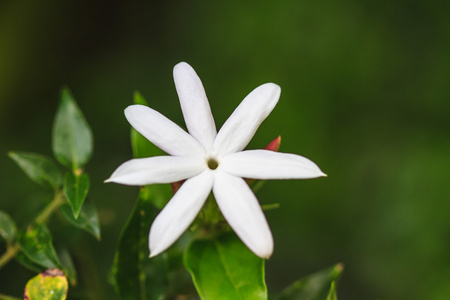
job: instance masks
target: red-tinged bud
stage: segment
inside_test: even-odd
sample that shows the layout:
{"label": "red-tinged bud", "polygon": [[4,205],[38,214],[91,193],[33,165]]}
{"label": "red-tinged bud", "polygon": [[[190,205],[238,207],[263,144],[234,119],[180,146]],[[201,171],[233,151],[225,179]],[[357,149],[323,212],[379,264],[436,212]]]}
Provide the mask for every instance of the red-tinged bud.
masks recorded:
{"label": "red-tinged bud", "polygon": [[186,180],[182,180],[180,181],[179,181],[171,183],[171,187],[173,191],[174,195],[176,193],[185,181]]}
{"label": "red-tinged bud", "polygon": [[[264,150],[275,151],[276,153],[279,149],[281,144],[281,136],[279,136],[276,138],[265,147]],[[249,178],[245,178],[246,181],[249,186],[253,186],[257,180]]]}
{"label": "red-tinged bud", "polygon": [[277,152],[279,150],[281,143],[281,136],[279,136],[276,138],[263,149],[273,151]]}

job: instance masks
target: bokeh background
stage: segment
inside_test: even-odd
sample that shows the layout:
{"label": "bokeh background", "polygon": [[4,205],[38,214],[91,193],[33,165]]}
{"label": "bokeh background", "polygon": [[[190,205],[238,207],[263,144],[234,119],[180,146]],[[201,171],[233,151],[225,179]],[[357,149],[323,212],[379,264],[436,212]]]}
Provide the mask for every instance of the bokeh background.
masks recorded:
{"label": "bokeh background", "polygon": [[[281,101],[259,130],[248,148],[262,148],[278,135],[282,136],[282,151],[301,154],[313,160],[328,174],[328,178],[304,181],[270,181],[257,195],[262,203],[280,203],[280,208],[266,212],[275,240],[275,253],[266,265],[268,290],[274,294],[298,278],[339,262],[346,264],[338,289],[338,299],[450,299],[450,198],[448,174],[450,167],[450,39],[449,4],[445,2],[418,0],[381,1],[311,1],[136,1],[1,1],[0,8],[0,208],[10,213],[20,225],[25,225],[47,197],[6,155],[9,150],[31,151],[51,156],[51,128],[62,85],[69,86],[92,128],[95,136],[95,153],[87,168],[92,182],[89,197],[99,209],[102,226],[102,240],[98,242],[86,233],[69,227],[53,228],[55,240],[68,246],[75,258],[80,278],[79,288],[72,289],[72,299],[117,299],[108,281],[108,276],[120,230],[132,208],[137,194],[137,188],[102,183],[120,163],[130,158],[129,127],[122,110],[132,102],[133,91],[140,90],[152,107],[184,126],[172,78],[172,67],[181,60],[190,63],[202,79],[219,127],[247,94],[258,85],[270,81],[282,86]],[[34,275],[12,262],[0,272],[0,293],[21,295],[25,282]]]}

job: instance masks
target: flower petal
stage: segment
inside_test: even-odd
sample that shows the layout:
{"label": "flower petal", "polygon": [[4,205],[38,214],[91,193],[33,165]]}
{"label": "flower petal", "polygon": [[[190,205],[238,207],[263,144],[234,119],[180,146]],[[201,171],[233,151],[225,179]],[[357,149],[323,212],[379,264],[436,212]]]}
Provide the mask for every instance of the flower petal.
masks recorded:
{"label": "flower petal", "polygon": [[214,150],[221,154],[226,154],[242,150],[246,147],[263,121],[270,113],[278,102],[281,90],[278,85],[271,83],[266,83],[253,90],[241,103],[220,129],[213,146]]}
{"label": "flower petal", "polygon": [[221,170],[229,174],[236,176],[255,179],[305,179],[326,176],[314,162],[302,156],[293,154],[275,152],[267,150],[249,150],[230,154],[222,158],[220,166]]}
{"label": "flower petal", "polygon": [[119,166],[105,182],[113,182],[128,185],[137,185],[139,186],[158,183],[169,183],[181,180],[195,176],[204,171],[207,166],[204,160],[199,158],[166,156],[158,156],[154,157],[134,159],[125,162]]}
{"label": "flower petal", "polygon": [[205,171],[199,175],[187,180],[181,187],[155,219],[151,227],[149,237],[149,242],[150,256],[153,257],[164,251],[174,243],[190,225],[198,214],[211,191],[214,180],[211,171]]}
{"label": "flower petal", "polygon": [[184,118],[189,133],[201,143],[207,150],[211,150],[215,137],[217,133],[213,116],[210,107],[202,82],[192,67],[183,61],[174,67],[173,75],[175,84]]}
{"label": "flower petal", "polygon": [[199,142],[182,129],[176,124],[158,112],[146,106],[140,105],[131,105],[125,109],[125,115],[129,123],[140,133],[151,142],[170,155],[181,156],[196,156],[204,154],[205,150]]}
{"label": "flower petal", "polygon": [[215,197],[218,205],[223,215],[231,227],[247,247],[258,256],[262,258],[269,258],[273,251],[273,238],[265,217],[256,197],[242,178],[232,176],[220,171],[215,171],[215,177],[213,191]]}

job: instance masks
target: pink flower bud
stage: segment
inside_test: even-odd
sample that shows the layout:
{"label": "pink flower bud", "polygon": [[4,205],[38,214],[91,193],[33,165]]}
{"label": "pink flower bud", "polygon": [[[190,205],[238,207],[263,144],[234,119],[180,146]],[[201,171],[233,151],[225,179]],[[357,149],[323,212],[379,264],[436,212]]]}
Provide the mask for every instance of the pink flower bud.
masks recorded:
{"label": "pink flower bud", "polygon": [[281,143],[281,136],[279,136],[276,138],[263,149],[273,151],[277,152],[279,150]]}

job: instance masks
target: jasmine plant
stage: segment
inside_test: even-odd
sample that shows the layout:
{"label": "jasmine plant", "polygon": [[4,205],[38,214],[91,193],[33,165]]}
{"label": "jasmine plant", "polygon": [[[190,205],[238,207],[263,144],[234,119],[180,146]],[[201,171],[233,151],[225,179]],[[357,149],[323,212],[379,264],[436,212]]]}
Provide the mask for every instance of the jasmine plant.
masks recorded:
{"label": "jasmine plant", "polygon": [[[261,85],[250,92],[218,131],[211,110],[202,82],[192,67],[183,61],[175,66],[173,76],[186,126],[187,132],[158,112],[150,108],[143,96],[136,91],[133,104],[125,109],[125,117],[131,125],[131,143],[134,157],[120,165],[105,182],[109,182],[140,187],[135,206],[121,232],[117,233],[118,242],[111,271],[110,281],[120,299],[277,299],[281,300],[336,299],[336,281],[344,268],[340,264],[298,280],[277,295],[268,292],[265,280],[265,262],[274,252],[273,237],[263,211],[268,207],[261,206],[254,193],[266,179],[308,179],[326,176],[314,162],[300,155],[277,152],[281,141],[279,136],[263,149],[245,150],[260,125],[272,111],[279,101],[281,88],[272,82]],[[54,191],[54,197],[26,228],[18,228],[13,219],[4,211],[0,211],[0,235],[6,244],[6,251],[0,258],[0,268],[13,259],[39,274],[24,284],[24,299],[66,299],[70,286],[77,283],[76,268],[70,257],[70,251],[56,252],[53,246],[51,231],[46,222],[55,214],[63,216],[67,222],[83,229],[100,238],[99,219],[94,205],[86,200],[89,188],[89,178],[83,169],[92,155],[93,137],[89,126],[68,89],[64,89],[54,124],[52,144],[55,158],[65,168],[65,172],[49,158],[34,153],[10,152],[10,156],[32,180]],[[0,294],[0,299],[19,299],[14,297]]]}

